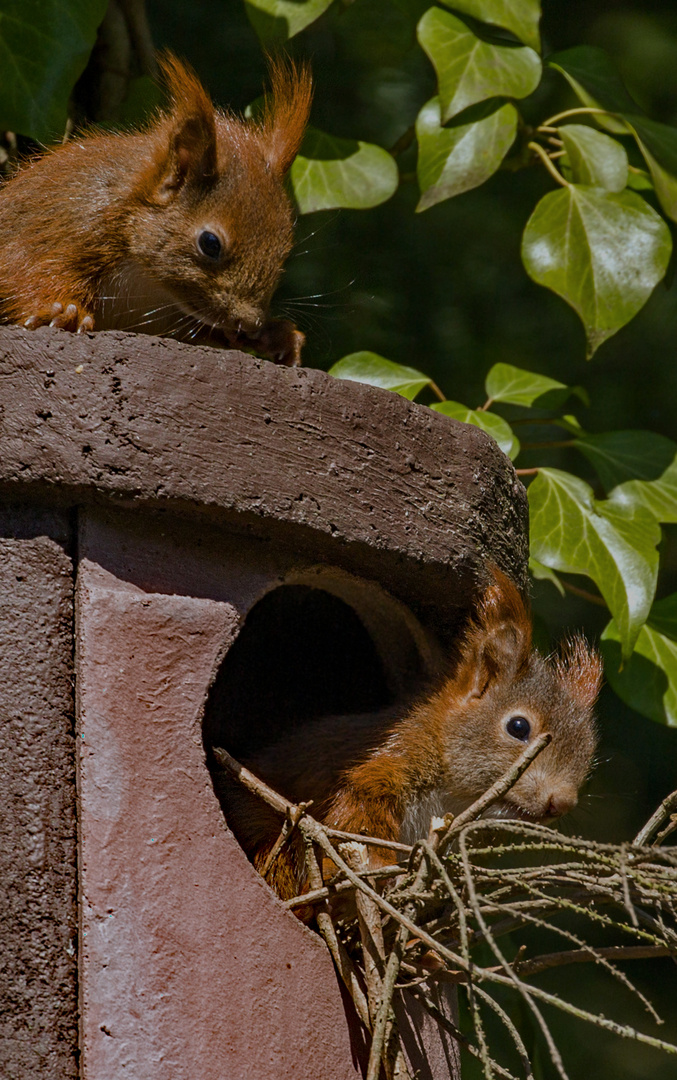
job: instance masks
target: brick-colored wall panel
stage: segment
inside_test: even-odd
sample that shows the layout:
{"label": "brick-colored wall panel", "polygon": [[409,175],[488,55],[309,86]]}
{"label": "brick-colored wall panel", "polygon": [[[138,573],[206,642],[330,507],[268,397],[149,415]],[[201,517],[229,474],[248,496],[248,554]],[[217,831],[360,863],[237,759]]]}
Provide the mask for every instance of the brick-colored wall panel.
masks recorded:
{"label": "brick-colored wall panel", "polygon": [[72,565],[68,550],[68,525],[65,516],[19,508],[0,510],[0,1075],[9,1080],[69,1080],[77,1076],[76,885],[75,787],[73,741],[72,661],[73,593]]}

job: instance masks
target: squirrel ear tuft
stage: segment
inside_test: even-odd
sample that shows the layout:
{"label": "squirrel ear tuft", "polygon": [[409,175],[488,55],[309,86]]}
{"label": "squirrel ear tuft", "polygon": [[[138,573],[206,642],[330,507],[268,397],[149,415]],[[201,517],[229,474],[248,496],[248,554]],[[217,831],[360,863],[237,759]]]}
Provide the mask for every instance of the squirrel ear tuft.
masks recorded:
{"label": "squirrel ear tuft", "polygon": [[600,691],[603,675],[603,664],[599,653],[588,645],[585,639],[579,635],[575,635],[564,642],[561,647],[561,656],[555,663],[556,672],[575,702],[584,709],[592,710]]}
{"label": "squirrel ear tuft", "polygon": [[217,160],[214,108],[210,98],[194,72],[185,64],[170,53],[165,53],[159,61],[161,70],[171,99],[169,146],[161,166],[162,177],[159,191],[168,198],[183,186],[186,181],[207,182],[216,174]]}
{"label": "squirrel ear tuft", "polygon": [[259,129],[259,136],[266,159],[275,174],[281,177],[287,172],[300,148],[308,120],[312,98],[312,81],[309,68],[305,65],[298,65],[277,56],[268,60],[271,91],[265,98],[263,117]]}
{"label": "squirrel ear tuft", "polygon": [[492,682],[503,679],[513,679],[528,664],[532,646],[532,628],[529,608],[514,583],[493,564],[488,569],[493,581],[486,589],[472,618],[461,647],[461,658],[455,680],[468,698],[482,696]]}

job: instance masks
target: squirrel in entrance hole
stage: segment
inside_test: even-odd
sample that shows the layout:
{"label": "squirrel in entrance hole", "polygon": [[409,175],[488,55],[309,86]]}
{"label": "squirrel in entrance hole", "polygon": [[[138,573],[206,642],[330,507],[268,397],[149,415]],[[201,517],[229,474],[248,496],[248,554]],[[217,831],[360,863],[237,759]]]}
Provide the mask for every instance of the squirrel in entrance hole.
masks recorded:
{"label": "squirrel in entrance hole", "polygon": [[278,60],[270,64],[272,93],[266,97],[261,120],[247,120],[215,108],[194,72],[169,54],[160,62],[172,105],[141,131],[123,134],[85,133],[27,163],[0,190],[0,319],[32,329],[46,324],[80,332],[96,329],[127,329],[247,348],[287,366],[298,365],[304,337],[290,322],[268,319],[268,307],[292,243],[293,217],[283,180],[299,148],[310,110],[311,82],[308,70]]}
{"label": "squirrel in entrance hole", "polygon": [[[492,582],[484,593],[461,642],[456,666],[433,692],[402,713],[392,709],[376,714],[330,717],[306,723],[242,763],[293,802],[313,800],[311,812],[319,821],[339,830],[410,843],[428,835],[431,817],[463,811],[505,774],[533,739],[547,731],[553,739],[502,800],[489,808],[486,816],[548,822],[570,811],[589,772],[597,740],[593,709],[601,685],[601,657],[579,636],[567,641],[559,658],[545,658],[532,647],[530,613],[515,585],[500,570],[492,569]],[[217,788],[223,796],[227,819],[253,864],[260,869],[280,832],[281,818],[225,774],[217,775]],[[299,894],[306,888],[302,845],[297,837],[284,848],[267,878],[284,900]],[[368,846],[371,865],[388,865],[394,861],[393,852]]]}

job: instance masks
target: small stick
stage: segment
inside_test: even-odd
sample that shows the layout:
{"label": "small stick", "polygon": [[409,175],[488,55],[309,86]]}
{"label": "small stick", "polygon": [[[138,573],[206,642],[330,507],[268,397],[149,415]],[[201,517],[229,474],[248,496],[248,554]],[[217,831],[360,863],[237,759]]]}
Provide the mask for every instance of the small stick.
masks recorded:
{"label": "small stick", "polygon": [[480,816],[486,809],[505,795],[516,783],[532,762],[545,748],[551,741],[552,736],[547,732],[540,735],[531,746],[527,748],[511,768],[468,808],[454,818],[445,831],[436,833],[432,841],[433,849],[442,855],[451,841],[465,826]]}
{"label": "small stick", "polygon": [[[344,947],[338,938],[330,915],[325,905],[325,910],[317,911],[316,916],[317,925],[325,941],[339,973],[353,1001],[358,1016],[368,1031],[371,1027],[368,1004],[351,961]],[[323,880],[311,838],[304,835],[308,876],[311,886],[316,888]]]}
{"label": "small stick", "polygon": [[673,811],[677,810],[677,790],[666,797],[648,821],[643,827],[632,842],[634,846],[651,846],[654,838],[665,822],[670,816]]}
{"label": "small stick", "polygon": [[262,877],[267,880],[268,876],[278,857],[297,825],[299,820],[312,804],[312,801],[302,803],[288,812],[279,835],[268,855],[260,871]]}

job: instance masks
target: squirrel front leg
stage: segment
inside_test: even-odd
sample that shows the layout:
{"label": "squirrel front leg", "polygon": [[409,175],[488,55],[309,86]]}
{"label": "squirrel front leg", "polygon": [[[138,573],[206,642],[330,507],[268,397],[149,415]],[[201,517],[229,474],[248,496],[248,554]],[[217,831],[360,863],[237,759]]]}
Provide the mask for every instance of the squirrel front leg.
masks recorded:
{"label": "squirrel front leg", "polygon": [[88,332],[94,330],[94,316],[82,306],[75,302],[67,300],[63,302],[55,302],[49,307],[29,316],[22,321],[25,329],[32,330],[45,325],[70,331],[80,333]]}

